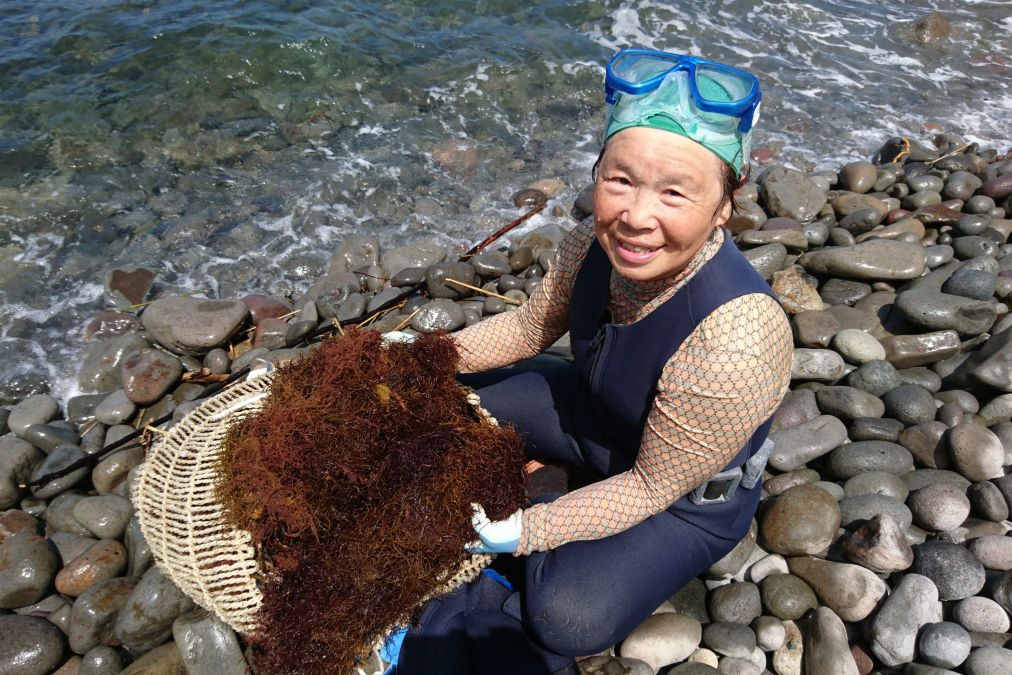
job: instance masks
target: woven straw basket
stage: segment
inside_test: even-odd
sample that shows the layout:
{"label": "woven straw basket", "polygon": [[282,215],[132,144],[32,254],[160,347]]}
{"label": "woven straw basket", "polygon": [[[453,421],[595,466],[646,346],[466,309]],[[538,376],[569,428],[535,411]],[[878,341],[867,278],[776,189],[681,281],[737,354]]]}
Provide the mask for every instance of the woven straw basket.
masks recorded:
{"label": "woven straw basket", "polygon": [[[240,633],[256,633],[256,614],[262,602],[262,595],[255,579],[263,574],[258,567],[251,534],[227,525],[223,506],[215,498],[216,466],[223,439],[230,425],[259,411],[273,380],[273,373],[267,373],[236,385],[213,397],[180,420],[149,453],[134,488],[134,501],[142,530],[157,563],[178,587],[199,605],[214,613]],[[437,595],[473,579],[493,558],[488,555],[471,555],[458,570],[448,570]],[[497,424],[494,418],[481,407],[477,395],[470,391],[466,398],[484,420]]]}

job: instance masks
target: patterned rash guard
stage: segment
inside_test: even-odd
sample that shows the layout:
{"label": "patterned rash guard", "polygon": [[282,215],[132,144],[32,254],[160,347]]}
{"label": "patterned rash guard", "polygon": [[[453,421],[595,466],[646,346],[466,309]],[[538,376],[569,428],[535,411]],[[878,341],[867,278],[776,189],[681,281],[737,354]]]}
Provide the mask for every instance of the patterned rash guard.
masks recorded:
{"label": "patterned rash guard", "polygon": [[[789,385],[794,340],[786,316],[775,300],[766,294],[748,294],[724,304],[705,317],[665,365],[647,419],[633,468],[565,495],[550,503],[534,505],[523,511],[518,555],[551,549],[572,541],[598,539],[623,531],[670,507],[674,502],[727,466],[760,424],[773,414]],[[461,355],[464,373],[503,366],[540,353],[567,331],[569,303],[576,275],[594,238],[593,226],[589,223],[577,226],[560,242],[555,262],[527,303],[518,309],[478,323],[454,335]],[[685,268],[673,278],[649,282],[633,282],[612,271],[609,289],[609,306],[614,324],[638,321],[671,297],[718,251],[725,234],[718,228]]]}

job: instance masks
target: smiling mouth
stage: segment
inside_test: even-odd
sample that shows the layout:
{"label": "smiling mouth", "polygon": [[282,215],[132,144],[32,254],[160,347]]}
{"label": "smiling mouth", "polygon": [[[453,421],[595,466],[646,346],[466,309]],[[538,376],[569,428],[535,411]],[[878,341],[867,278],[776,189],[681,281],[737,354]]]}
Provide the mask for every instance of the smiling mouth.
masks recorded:
{"label": "smiling mouth", "polygon": [[636,246],[619,240],[618,245],[622,248],[631,252],[642,255],[651,253],[659,249],[661,247],[646,247]]}

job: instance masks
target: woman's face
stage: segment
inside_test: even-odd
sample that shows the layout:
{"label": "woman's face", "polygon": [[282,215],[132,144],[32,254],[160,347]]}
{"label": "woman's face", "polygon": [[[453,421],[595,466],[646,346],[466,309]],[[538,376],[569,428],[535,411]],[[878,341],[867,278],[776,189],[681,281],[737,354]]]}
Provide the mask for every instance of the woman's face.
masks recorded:
{"label": "woman's face", "polygon": [[725,222],[731,214],[730,200],[722,204],[721,159],[695,142],[671,132],[645,127],[633,127],[619,132],[608,140],[596,178],[594,194],[595,233],[615,269],[624,277],[637,281],[647,281],[667,278],[682,270],[706,241],[711,231]]}

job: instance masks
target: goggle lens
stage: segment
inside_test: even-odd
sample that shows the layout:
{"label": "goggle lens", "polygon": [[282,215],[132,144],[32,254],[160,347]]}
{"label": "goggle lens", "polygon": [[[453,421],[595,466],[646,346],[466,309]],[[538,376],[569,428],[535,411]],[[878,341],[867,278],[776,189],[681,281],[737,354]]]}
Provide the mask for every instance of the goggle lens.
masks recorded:
{"label": "goggle lens", "polygon": [[695,82],[696,88],[703,100],[716,103],[737,103],[748,99],[752,89],[752,81],[742,75],[730,70],[719,68],[703,63],[697,63],[695,70]]}
{"label": "goggle lens", "polygon": [[639,54],[622,53],[611,63],[611,71],[614,76],[631,84],[641,84],[667,72],[677,65],[677,60]]}

